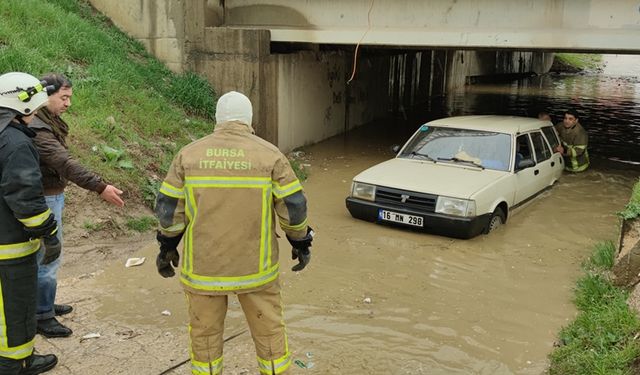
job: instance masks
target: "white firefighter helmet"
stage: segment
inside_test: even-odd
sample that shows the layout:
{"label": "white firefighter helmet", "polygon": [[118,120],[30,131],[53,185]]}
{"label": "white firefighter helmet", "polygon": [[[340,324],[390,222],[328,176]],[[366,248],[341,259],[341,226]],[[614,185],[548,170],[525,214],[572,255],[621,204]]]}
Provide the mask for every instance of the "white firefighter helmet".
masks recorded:
{"label": "white firefighter helmet", "polygon": [[0,107],[8,108],[16,111],[24,115],[30,115],[43,106],[47,104],[48,99],[46,82],[42,82],[33,76],[26,73],[18,72],[13,72],[0,75]]}
{"label": "white firefighter helmet", "polygon": [[249,99],[244,95],[235,91],[231,91],[219,97],[216,107],[216,122],[221,123],[229,121],[238,121],[251,127],[253,111],[252,110],[252,105]]}

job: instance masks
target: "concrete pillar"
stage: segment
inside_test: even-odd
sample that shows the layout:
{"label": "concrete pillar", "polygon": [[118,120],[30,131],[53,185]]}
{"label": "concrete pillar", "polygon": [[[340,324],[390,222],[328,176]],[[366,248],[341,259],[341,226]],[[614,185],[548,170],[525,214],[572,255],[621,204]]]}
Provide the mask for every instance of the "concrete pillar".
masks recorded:
{"label": "concrete pillar", "polygon": [[431,62],[432,54],[430,50],[426,50],[421,52],[420,66],[420,78],[418,84],[417,92],[417,96],[416,103],[424,103],[428,101],[429,95],[429,90],[431,79]]}
{"label": "concrete pillar", "polygon": [[435,96],[442,95],[446,92],[447,66],[447,56],[448,52],[444,50],[434,50],[433,59],[433,67],[431,71],[432,83],[431,87],[430,96]]}

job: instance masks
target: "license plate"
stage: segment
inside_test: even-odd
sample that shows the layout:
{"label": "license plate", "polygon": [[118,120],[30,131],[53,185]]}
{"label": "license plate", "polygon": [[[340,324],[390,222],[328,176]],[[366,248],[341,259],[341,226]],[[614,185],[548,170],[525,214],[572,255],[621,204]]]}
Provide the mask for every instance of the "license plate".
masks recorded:
{"label": "license plate", "polygon": [[401,223],[414,226],[423,227],[423,217],[399,213],[394,212],[380,209],[378,215],[379,220],[389,221],[392,222]]}

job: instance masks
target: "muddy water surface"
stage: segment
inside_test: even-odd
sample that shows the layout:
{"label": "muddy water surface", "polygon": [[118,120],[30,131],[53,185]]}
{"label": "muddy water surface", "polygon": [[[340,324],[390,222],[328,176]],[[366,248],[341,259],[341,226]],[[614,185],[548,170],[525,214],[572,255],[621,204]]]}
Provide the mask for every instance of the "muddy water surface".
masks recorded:
{"label": "muddy water surface", "polygon": [[[304,149],[310,177],[305,186],[309,201],[310,222],[317,233],[310,267],[297,275],[289,270],[288,245],[281,238],[283,298],[291,348],[295,357],[311,367],[304,370],[294,365],[294,373],[342,374],[543,374],[558,331],[575,317],[572,288],[582,272],[580,266],[598,241],[616,239],[618,222],[615,213],[623,208],[640,173],[632,166],[607,160],[613,158],[636,160],[632,137],[616,137],[604,126],[602,136],[594,136],[594,163],[586,173],[565,176],[552,188],[514,213],[498,232],[468,240],[459,240],[369,223],[351,218],[344,204],[353,175],[392,156],[388,150],[392,144],[401,142],[419,123],[386,121],[368,126]],[[133,325],[176,328],[187,325],[185,301],[175,279],[165,280],[156,275],[152,260],[157,249],[152,244],[139,253],[149,257],[147,263],[135,273],[115,264],[96,279],[96,288],[104,293],[98,317]],[[484,107],[483,113],[517,114],[544,103],[557,112],[573,98],[561,90],[552,95],[549,86],[524,85],[476,86],[443,100],[437,112],[467,114]],[[243,366],[254,368],[250,339],[247,335],[226,345],[244,348],[237,358],[225,358],[225,364],[241,361]],[[232,296],[226,323],[228,336],[246,327],[241,308]],[[635,87],[621,97],[637,104]],[[568,77],[549,83],[566,88]],[[638,116],[632,113],[624,125],[635,124]],[[580,103],[596,101],[594,96],[583,96]],[[609,118],[625,117],[609,110]],[[159,313],[165,309],[173,313],[169,316]],[[590,82],[579,81],[586,88]],[[589,129],[597,135],[596,126]],[[607,77],[603,82],[616,82]]]}
{"label": "muddy water surface", "polygon": [[624,206],[637,173],[596,168],[580,175],[566,175],[556,186],[524,207],[497,233],[468,240],[459,240],[382,226],[352,219],[343,205],[351,177],[362,169],[386,158],[384,146],[374,147],[370,139],[359,144],[356,133],[347,140],[337,139],[309,148],[313,175],[307,184],[312,220],[318,231],[313,268],[288,283],[296,283],[286,293],[291,331],[311,342],[326,366],[334,367],[336,373],[453,374],[542,374],[558,330],[574,316],[572,289],[580,271],[580,263],[590,254],[593,243],[615,237],[617,221],[614,212]]}
{"label": "muddy water surface", "polygon": [[[314,366],[304,371],[326,374],[540,374],[544,372],[557,332],[574,317],[575,311],[571,299],[576,279],[581,274],[580,265],[590,253],[593,243],[615,237],[617,222],[614,213],[625,205],[637,173],[598,166],[580,175],[565,175],[557,185],[516,212],[505,227],[490,235],[468,240],[459,240],[368,223],[351,218],[344,205],[351,178],[362,169],[388,158],[385,139],[374,142],[363,128],[347,137],[329,140],[306,150],[311,176],[305,186],[309,199],[310,222],[318,234],[314,244],[313,261],[308,269],[297,275],[288,270],[292,264],[283,251],[283,294],[287,324],[294,356]],[[100,288],[120,290],[102,297],[101,318],[143,325],[159,325],[173,329],[186,325],[185,301],[175,279],[159,279],[150,261],[144,272],[133,272],[118,265],[107,270],[97,282]],[[235,298],[231,298],[227,327],[227,336],[244,328],[246,324]],[[152,259],[156,247],[151,246],[140,253]],[[171,310],[172,316],[160,315],[163,310]],[[289,248],[283,240],[281,248]]]}

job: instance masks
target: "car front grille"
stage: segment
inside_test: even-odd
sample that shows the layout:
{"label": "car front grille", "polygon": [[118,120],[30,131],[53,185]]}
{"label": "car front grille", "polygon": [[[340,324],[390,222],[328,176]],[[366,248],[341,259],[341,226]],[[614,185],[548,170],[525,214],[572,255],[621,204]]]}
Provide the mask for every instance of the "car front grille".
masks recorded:
{"label": "car front grille", "polygon": [[437,199],[437,195],[426,194],[403,190],[385,187],[377,187],[376,192],[375,202],[390,205],[417,210],[425,212],[434,212]]}

